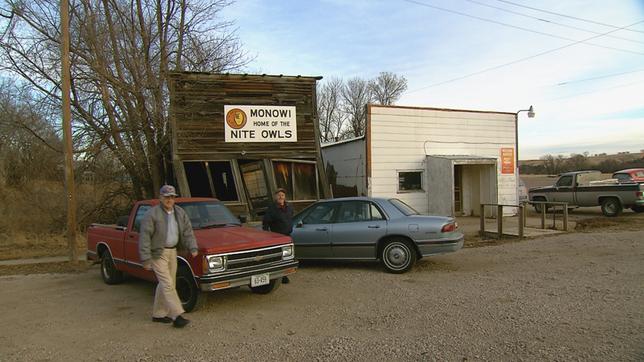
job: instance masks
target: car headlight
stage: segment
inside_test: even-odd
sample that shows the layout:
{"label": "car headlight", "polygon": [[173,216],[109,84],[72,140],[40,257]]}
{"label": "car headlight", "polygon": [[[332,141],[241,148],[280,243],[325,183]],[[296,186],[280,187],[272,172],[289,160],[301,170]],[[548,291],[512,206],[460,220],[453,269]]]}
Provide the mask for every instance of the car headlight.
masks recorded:
{"label": "car headlight", "polygon": [[294,257],[294,250],[293,245],[282,246],[282,259],[290,259]]}
{"label": "car headlight", "polygon": [[225,269],[226,265],[226,260],[225,256],[208,256],[207,255],[206,260],[208,267],[208,271],[211,272],[221,271]]}

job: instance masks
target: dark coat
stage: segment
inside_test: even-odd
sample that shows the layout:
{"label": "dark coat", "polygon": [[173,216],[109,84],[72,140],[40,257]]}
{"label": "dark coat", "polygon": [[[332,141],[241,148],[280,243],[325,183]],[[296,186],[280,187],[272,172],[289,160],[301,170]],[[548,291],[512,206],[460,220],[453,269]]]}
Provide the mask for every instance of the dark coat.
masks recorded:
{"label": "dark coat", "polygon": [[293,210],[290,204],[285,202],[285,208],[280,208],[276,203],[272,203],[266,211],[263,218],[262,225],[263,230],[271,231],[285,235],[290,235],[293,227]]}

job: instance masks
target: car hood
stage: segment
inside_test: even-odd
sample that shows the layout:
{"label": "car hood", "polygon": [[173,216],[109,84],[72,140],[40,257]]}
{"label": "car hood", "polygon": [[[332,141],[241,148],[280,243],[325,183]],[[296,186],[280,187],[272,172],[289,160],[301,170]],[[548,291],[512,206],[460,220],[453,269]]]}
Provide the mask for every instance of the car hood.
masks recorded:
{"label": "car hood", "polygon": [[216,254],[247,250],[287,244],[292,242],[290,237],[276,233],[270,232],[248,227],[231,226],[216,228],[193,230],[200,250],[203,254]]}

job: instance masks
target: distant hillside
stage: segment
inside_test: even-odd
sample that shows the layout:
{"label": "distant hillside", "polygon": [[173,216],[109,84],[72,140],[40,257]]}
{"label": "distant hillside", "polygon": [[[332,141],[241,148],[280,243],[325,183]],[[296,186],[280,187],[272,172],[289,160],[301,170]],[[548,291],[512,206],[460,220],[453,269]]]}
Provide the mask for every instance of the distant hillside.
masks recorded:
{"label": "distant hillside", "polygon": [[598,154],[597,155],[579,154],[574,154],[567,157],[559,155],[546,155],[537,160],[519,160],[520,174],[557,174],[563,172],[587,169],[595,169],[607,173],[611,173],[621,169],[632,168],[644,168],[644,152],[638,153]]}

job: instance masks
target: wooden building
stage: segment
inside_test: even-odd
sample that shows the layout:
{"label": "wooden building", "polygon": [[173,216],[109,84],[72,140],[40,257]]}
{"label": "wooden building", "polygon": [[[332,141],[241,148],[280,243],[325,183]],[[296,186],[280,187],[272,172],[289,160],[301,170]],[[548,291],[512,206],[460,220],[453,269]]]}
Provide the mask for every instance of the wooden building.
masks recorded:
{"label": "wooden building", "polygon": [[172,131],[172,145],[173,165],[180,195],[191,197],[215,197],[223,201],[235,214],[246,214],[256,219],[264,212],[277,188],[287,189],[287,197],[297,211],[316,200],[330,196],[324,168],[321,162],[316,105],[316,82],[322,77],[231,74],[219,74],[180,72],[170,75],[170,115]]}

